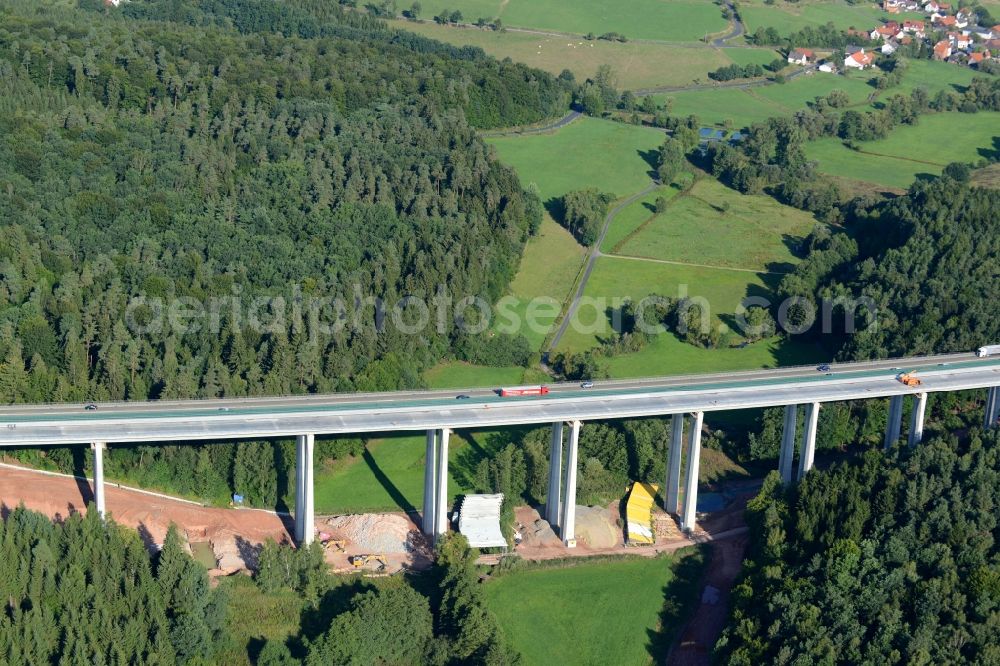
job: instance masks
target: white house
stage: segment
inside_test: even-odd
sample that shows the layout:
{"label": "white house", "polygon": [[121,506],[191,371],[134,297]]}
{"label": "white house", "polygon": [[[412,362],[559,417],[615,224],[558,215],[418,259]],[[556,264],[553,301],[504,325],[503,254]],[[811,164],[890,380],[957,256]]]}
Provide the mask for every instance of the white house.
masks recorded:
{"label": "white house", "polygon": [[812,50],[801,48],[796,48],[789,52],[787,59],[788,63],[801,65],[804,66],[815,60],[815,55]]}
{"label": "white house", "polygon": [[892,55],[898,48],[898,44],[893,41],[887,41],[881,46],[880,50],[883,55]]}
{"label": "white house", "polygon": [[829,61],[823,61],[817,67],[818,71],[826,73],[835,73],[836,71],[835,66]]}
{"label": "white house", "polygon": [[867,53],[862,49],[861,49],[845,57],[844,62],[845,68],[850,68],[863,70],[869,67],[873,64],[874,58],[871,53]]}

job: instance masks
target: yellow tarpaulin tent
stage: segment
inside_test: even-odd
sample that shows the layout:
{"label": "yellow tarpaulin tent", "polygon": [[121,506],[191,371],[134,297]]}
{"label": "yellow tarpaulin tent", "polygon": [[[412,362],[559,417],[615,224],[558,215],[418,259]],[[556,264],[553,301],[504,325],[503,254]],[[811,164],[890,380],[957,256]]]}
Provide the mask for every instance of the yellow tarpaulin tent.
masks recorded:
{"label": "yellow tarpaulin tent", "polygon": [[630,544],[654,544],[654,537],[651,526],[652,522],[652,511],[658,486],[654,484],[634,482],[631,489],[626,507],[627,521],[627,539]]}

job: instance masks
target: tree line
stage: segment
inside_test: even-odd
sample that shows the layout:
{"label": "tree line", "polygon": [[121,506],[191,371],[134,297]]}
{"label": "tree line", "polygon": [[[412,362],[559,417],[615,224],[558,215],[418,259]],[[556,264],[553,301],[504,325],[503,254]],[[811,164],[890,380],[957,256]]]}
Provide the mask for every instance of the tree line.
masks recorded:
{"label": "tree line", "polygon": [[242,646],[233,640],[233,623],[240,623],[242,635],[260,629],[254,616],[237,614],[231,595],[247,596],[233,580],[211,587],[206,570],[187,554],[183,536],[171,525],[161,548],[150,554],[138,533],[102,518],[93,510],[57,521],[19,506],[0,521],[0,591],[5,602],[0,610],[0,662],[14,664],[108,663],[225,664],[235,655],[263,666],[372,664],[377,663],[446,665],[451,664],[513,665],[521,661],[487,607],[475,562],[478,554],[460,534],[453,535],[438,545],[437,564],[421,578],[396,577],[372,582],[357,577],[343,578],[330,574],[319,544],[298,550],[268,542],[261,549],[254,582],[263,601],[277,602],[293,591],[300,609],[298,633],[285,640],[265,640]]}
{"label": "tree line", "polygon": [[795,487],[785,488],[773,472],[746,511],[752,540],[741,578],[734,588],[729,621],[715,649],[716,659],[728,664],[791,663],[816,660],[831,663],[989,663],[1000,659],[995,627],[1000,608],[997,508],[1000,504],[1000,433],[975,431],[964,441],[951,434],[910,449],[900,447],[886,455],[873,450],[857,458],[836,463],[830,470],[811,472]]}

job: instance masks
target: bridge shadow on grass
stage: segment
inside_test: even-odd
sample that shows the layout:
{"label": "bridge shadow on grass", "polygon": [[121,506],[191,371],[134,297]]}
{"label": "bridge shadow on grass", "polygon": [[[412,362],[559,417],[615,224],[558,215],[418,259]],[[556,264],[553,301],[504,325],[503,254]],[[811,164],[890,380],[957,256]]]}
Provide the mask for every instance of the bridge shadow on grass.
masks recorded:
{"label": "bridge shadow on grass", "polygon": [[380,467],[366,446],[362,454],[362,458],[380,484],[390,496],[393,502],[401,509],[408,514],[413,514],[418,513],[417,508],[411,504],[398,488],[389,478]]}
{"label": "bridge shadow on grass", "polygon": [[694,552],[681,557],[674,567],[674,575],[664,589],[664,604],[660,612],[658,624],[655,629],[647,630],[648,643],[647,650],[655,663],[665,663],[672,644],[700,602],[699,592],[706,564],[710,556],[708,547],[703,544],[695,547]]}

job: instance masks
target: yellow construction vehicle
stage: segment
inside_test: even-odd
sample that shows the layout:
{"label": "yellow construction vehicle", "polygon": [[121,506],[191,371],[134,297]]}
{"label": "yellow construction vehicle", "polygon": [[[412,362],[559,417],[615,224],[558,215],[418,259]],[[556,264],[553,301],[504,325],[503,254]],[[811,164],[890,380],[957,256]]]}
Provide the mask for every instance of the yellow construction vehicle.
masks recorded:
{"label": "yellow construction vehicle", "polygon": [[923,382],[915,376],[915,372],[906,372],[898,375],[897,380],[909,387],[919,387]]}
{"label": "yellow construction vehicle", "polygon": [[388,566],[388,561],[384,555],[368,554],[363,554],[361,555],[353,555],[349,557],[349,561],[352,566],[357,569],[360,569],[372,563],[378,564],[377,571],[384,571]]}

